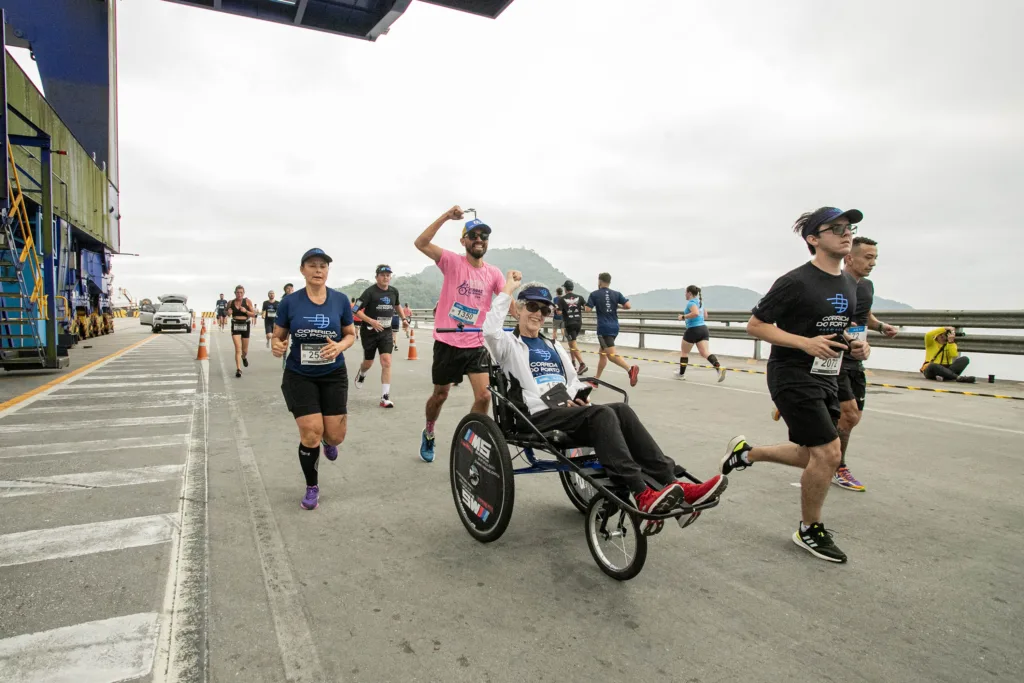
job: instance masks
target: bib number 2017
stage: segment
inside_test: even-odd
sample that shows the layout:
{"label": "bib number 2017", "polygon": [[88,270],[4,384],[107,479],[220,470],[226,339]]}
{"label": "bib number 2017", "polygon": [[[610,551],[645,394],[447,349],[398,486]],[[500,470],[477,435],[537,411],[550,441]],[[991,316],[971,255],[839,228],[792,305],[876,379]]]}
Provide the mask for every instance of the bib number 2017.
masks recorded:
{"label": "bib number 2017", "polygon": [[811,370],[812,374],[832,376],[838,376],[842,360],[843,354],[841,351],[838,357],[825,359],[815,358]]}

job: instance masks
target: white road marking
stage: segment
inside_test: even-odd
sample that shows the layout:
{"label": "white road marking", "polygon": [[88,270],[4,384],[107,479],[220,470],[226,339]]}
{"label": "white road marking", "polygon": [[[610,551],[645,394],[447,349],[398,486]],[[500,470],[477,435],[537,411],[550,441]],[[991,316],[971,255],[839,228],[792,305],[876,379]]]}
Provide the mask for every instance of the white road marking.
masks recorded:
{"label": "white road marking", "polygon": [[60,493],[95,488],[104,488],[152,483],[176,479],[182,473],[183,465],[162,465],[158,466],[108,471],[91,472],[28,478],[19,480],[0,480],[0,498],[18,497],[46,493]]}
{"label": "white road marking", "polygon": [[[119,403],[89,402],[84,405],[74,406],[73,410],[77,413],[97,411],[112,412],[131,410],[154,409],[184,407],[192,407],[194,400],[185,396],[180,398],[169,398],[165,400],[154,400],[136,403]],[[28,413],[52,412],[57,409],[51,405],[43,405],[27,409],[21,412]]]}
{"label": "white road marking", "polygon": [[188,438],[187,433],[147,437],[133,437],[88,441],[51,443],[14,446],[0,446],[0,460],[13,458],[76,453],[99,452],[132,448],[148,448],[186,445]]}
{"label": "white road marking", "polygon": [[[121,398],[141,395],[145,395],[149,396],[155,393],[150,390],[140,390],[138,391],[100,392],[86,392],[75,394],[66,394],[50,395],[38,400],[47,401],[56,401],[77,400],[99,398]],[[197,390],[193,389],[167,389],[159,391],[160,395],[186,395],[195,394]]]}
{"label": "white road marking", "polygon": [[163,373],[154,373],[132,374],[125,372],[105,372],[101,374],[95,374],[91,375],[91,379],[96,380],[121,379],[139,379],[196,377],[196,371],[189,372]]}
{"label": "white road marking", "polygon": [[127,418],[111,418],[66,422],[56,421],[49,424],[36,423],[12,424],[0,424],[0,434],[8,434],[39,431],[44,428],[47,432],[75,430],[102,429],[141,426],[149,426],[184,423],[192,419],[186,414],[174,415]]}
{"label": "white road marking", "polygon": [[0,640],[0,680],[39,683],[103,683],[132,680],[146,675],[152,670],[158,614],[143,613],[84,623]]}
{"label": "white road marking", "polygon": [[13,533],[0,536],[0,567],[11,566],[135,547],[153,545],[168,542],[176,525],[175,514],[164,514]]}
{"label": "white road marking", "polygon": [[95,388],[136,387],[149,387],[179,385],[193,384],[196,380],[192,379],[190,380],[175,380],[117,383],[77,383],[72,386],[67,387],[67,389]]}

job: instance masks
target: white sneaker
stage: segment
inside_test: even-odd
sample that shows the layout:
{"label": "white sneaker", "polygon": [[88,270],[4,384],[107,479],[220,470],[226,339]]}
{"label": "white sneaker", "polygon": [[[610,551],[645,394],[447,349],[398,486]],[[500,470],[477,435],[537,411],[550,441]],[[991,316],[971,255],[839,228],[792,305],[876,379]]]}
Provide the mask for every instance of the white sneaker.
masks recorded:
{"label": "white sneaker", "polygon": [[357,372],[357,376],[355,380],[354,385],[356,389],[363,389],[365,383],[366,375],[359,375]]}
{"label": "white sneaker", "polygon": [[394,403],[390,399],[388,395],[384,395],[381,399],[379,405],[382,408],[394,408]]}

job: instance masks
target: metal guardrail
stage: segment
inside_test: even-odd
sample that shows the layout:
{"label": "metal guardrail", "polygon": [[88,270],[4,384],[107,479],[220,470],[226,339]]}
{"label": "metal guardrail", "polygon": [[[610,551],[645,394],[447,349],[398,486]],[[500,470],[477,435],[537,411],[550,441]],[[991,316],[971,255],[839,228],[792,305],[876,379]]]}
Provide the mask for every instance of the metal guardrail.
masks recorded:
{"label": "metal guardrail", "polygon": [[[898,311],[873,311],[877,318],[897,327],[923,327],[932,328],[948,325],[954,326],[958,332],[957,346],[962,353],[989,353],[1005,355],[1024,355],[1024,336],[964,334],[963,328],[1024,330],[1024,311],[1008,310],[1001,311],[902,310]],[[676,321],[681,311],[651,310],[619,310],[620,334],[639,334],[639,348],[645,348],[645,335],[672,336],[681,337],[685,330],[683,324],[667,325],[663,321]],[[712,311],[705,317],[709,324],[709,331],[712,338],[749,340],[754,343],[753,358],[761,359],[761,341],[748,336],[745,326],[750,317],[749,311]],[[888,338],[874,331],[869,331],[869,343],[875,347],[924,350],[924,334],[901,331],[896,338]],[[430,309],[413,309],[414,321],[433,321],[433,315]],[[596,331],[596,318],[592,313],[584,314],[583,331]]]}

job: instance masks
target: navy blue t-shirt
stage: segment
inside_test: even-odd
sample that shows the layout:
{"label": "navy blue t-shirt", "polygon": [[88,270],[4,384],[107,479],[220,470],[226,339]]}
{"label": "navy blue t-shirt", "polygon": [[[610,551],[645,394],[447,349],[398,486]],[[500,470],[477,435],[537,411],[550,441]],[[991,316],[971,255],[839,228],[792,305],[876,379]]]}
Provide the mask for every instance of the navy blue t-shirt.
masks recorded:
{"label": "navy blue t-shirt", "polygon": [[625,304],[629,301],[620,292],[606,288],[600,288],[591,292],[586,305],[595,311],[597,318],[597,335],[602,336],[616,336],[619,332],[619,323],[617,315],[618,306]]}
{"label": "navy blue t-shirt", "polygon": [[540,338],[520,337],[529,349],[529,363],[532,374],[542,393],[546,392],[548,388],[542,385],[557,383],[567,384],[565,372],[557,352],[551,344]]}
{"label": "navy blue t-shirt", "polygon": [[326,301],[322,304],[316,304],[311,301],[305,289],[297,290],[281,300],[275,321],[276,325],[289,330],[292,342],[285,366],[288,370],[307,376],[320,376],[328,374],[344,366],[344,354],[331,361],[320,360],[319,351],[326,341],[341,341],[343,328],[353,324],[353,316],[349,298],[343,293],[328,288]]}

